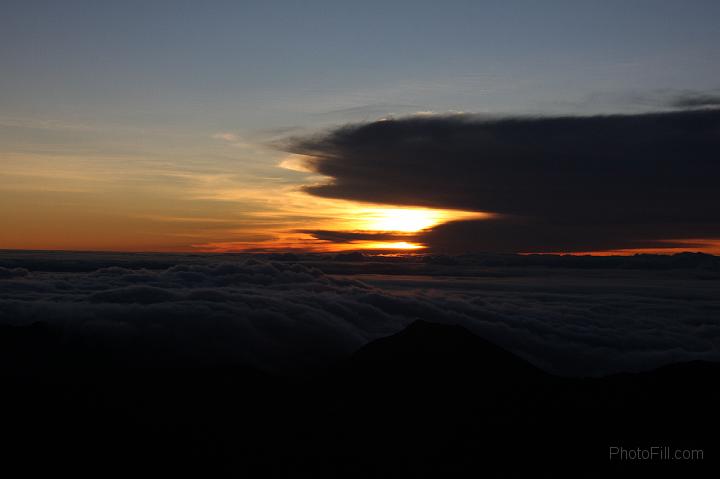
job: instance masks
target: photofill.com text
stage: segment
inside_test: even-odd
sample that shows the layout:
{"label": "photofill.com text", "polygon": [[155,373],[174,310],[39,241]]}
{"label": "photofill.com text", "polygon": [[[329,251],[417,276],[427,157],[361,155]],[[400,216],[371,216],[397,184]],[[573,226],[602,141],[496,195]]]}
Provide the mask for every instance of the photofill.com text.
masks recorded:
{"label": "photofill.com text", "polygon": [[628,448],[621,446],[609,446],[609,461],[696,461],[704,459],[704,449],[691,449],[675,448],[668,446],[657,446]]}

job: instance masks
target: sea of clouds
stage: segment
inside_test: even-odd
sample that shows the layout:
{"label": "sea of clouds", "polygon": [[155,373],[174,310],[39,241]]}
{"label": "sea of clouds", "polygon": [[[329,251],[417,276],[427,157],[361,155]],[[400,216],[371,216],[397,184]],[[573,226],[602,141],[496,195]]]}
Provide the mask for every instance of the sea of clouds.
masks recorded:
{"label": "sea of clouds", "polygon": [[0,256],[0,324],[21,326],[43,321],[61,334],[63,343],[101,349],[111,353],[115,360],[141,365],[242,363],[274,371],[300,371],[329,365],[374,339],[397,332],[415,320],[459,324],[556,374],[591,375],[640,370],[678,361],[720,359],[720,261],[712,256],[640,257],[625,259],[494,256],[440,257],[419,256],[393,257],[351,255],[152,255],[4,252]]}

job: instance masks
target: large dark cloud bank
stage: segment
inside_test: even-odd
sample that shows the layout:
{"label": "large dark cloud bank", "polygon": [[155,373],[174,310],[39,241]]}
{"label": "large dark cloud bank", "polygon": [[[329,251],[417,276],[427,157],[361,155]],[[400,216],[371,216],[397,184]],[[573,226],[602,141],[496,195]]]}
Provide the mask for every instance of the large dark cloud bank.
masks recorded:
{"label": "large dark cloud bank", "polygon": [[288,149],[311,157],[309,167],[332,178],[330,183],[307,187],[308,192],[320,196],[383,203],[459,209],[497,213],[497,217],[488,221],[467,221],[439,226],[420,239],[436,250],[448,252],[483,251],[530,252],[579,251],[680,246],[692,248],[692,244],[672,241],[720,237],[720,190],[716,182],[720,175],[720,111],[713,96],[679,98],[675,106],[708,108],[630,115],[486,118],[475,115],[441,115],[406,117],[346,126],[318,135],[294,140]]}

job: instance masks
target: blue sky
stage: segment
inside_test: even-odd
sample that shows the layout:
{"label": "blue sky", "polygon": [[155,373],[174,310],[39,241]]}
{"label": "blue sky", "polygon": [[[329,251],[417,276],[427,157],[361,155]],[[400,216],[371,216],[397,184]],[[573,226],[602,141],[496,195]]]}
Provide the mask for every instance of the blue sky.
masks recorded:
{"label": "blue sky", "polygon": [[717,89],[720,4],[713,1],[605,1],[318,2],[178,1],[124,1],[4,2],[2,38],[2,111],[8,114],[36,117],[53,115],[102,123],[189,128],[259,128],[320,123],[322,114],[338,117],[362,115],[362,107],[373,113],[385,110],[542,111],[549,109],[582,109],[595,98],[594,110],[628,106],[622,95],[651,95],[663,89]]}

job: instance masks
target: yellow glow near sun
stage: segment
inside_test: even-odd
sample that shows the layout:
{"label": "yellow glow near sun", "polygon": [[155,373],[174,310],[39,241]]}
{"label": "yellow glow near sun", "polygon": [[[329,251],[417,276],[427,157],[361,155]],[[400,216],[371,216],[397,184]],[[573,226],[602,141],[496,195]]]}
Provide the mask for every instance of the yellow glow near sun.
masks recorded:
{"label": "yellow glow near sun", "polygon": [[484,217],[481,213],[436,209],[414,208],[398,208],[366,207],[357,212],[356,229],[360,230],[411,233],[422,231],[444,222],[461,219],[477,218]]}
{"label": "yellow glow near sun", "polygon": [[388,242],[366,243],[361,246],[361,249],[390,249],[411,250],[422,249],[426,247],[420,244],[407,242],[403,241],[397,241],[395,242]]}
{"label": "yellow glow near sun", "polygon": [[[298,213],[304,215],[311,211],[316,218],[310,221],[304,229],[309,231],[313,229],[329,231],[361,233],[387,233],[399,237],[408,236],[407,241],[387,241],[357,240],[333,243],[316,239],[315,245],[326,250],[369,249],[387,249],[410,250],[426,248],[424,244],[412,242],[423,231],[450,221],[490,218],[492,214],[477,212],[417,207],[405,207],[394,205],[383,205],[317,197],[300,192],[288,194],[284,200],[296,197],[299,206]],[[299,154],[292,154],[285,157],[278,166],[288,170],[307,173],[316,172],[312,165],[313,157]],[[312,234],[299,232],[305,236],[304,241],[313,241]],[[317,185],[327,184],[328,178],[315,178],[319,181]],[[281,209],[288,211],[287,200]]]}
{"label": "yellow glow near sun", "polygon": [[413,209],[391,208],[380,208],[373,212],[368,212],[367,216],[361,219],[365,224],[363,229],[369,230],[382,231],[415,232],[428,228],[441,221],[441,216],[440,212],[433,210]]}
{"label": "yellow glow near sun", "polygon": [[[454,220],[487,218],[491,215],[485,213],[438,209],[368,206],[361,206],[350,211],[343,225],[345,229],[351,229],[357,231],[394,233],[400,235],[406,234],[410,236],[443,223]],[[344,246],[359,249],[417,250],[427,248],[423,244],[407,241],[389,241],[385,242],[357,241]]]}
{"label": "yellow glow near sun", "polygon": [[[280,188],[269,195],[266,191],[230,190],[213,191],[212,199],[234,202],[251,201],[263,205],[262,210],[245,212],[242,228],[227,230],[226,238],[237,234],[238,240],[200,241],[193,243],[193,249],[200,251],[266,251],[270,250],[332,252],[355,250],[385,250],[404,251],[420,250],[427,247],[418,240],[421,231],[430,229],[449,221],[490,218],[488,213],[365,203],[312,196],[293,187]],[[371,233],[367,238],[340,242],[318,238],[313,235],[313,230],[338,232]],[[372,238],[372,233],[386,233],[397,238]],[[218,229],[208,229],[210,233]]]}

